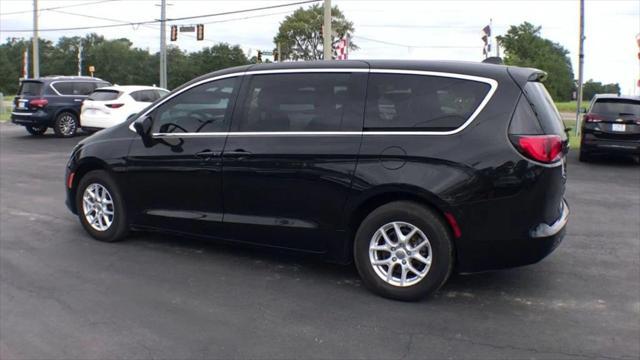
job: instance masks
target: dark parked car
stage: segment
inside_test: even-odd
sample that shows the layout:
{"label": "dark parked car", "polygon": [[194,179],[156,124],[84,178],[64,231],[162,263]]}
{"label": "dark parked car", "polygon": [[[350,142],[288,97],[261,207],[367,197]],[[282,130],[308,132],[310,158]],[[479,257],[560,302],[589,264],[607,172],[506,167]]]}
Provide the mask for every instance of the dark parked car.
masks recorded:
{"label": "dark parked car", "polygon": [[253,65],[222,70],[198,78],[178,88],[131,119],[81,141],[72,152],[66,173],[67,204],[89,234],[101,241],[121,241],[130,229],[163,231],[323,254],[328,260],[343,263],[354,261],[366,286],[382,296],[413,301],[438,289],[453,271],[474,272],[536,263],[550,253],[563,238],[569,210],[563,198],[566,176],[564,162],[568,144],[562,121],[541,81],[545,74],[539,70],[463,62],[341,61]]}
{"label": "dark parked car", "polygon": [[14,108],[11,115],[11,121],[16,124],[24,126],[29,133],[36,136],[44,134],[50,126],[57,136],[66,137],[74,136],[79,126],[79,117],[82,101],[97,88],[111,85],[109,83],[97,78],[73,76],[51,76],[32,79],[23,80],[17,95],[14,100]]}
{"label": "dark parked car", "polygon": [[595,95],[583,119],[580,152],[579,157],[580,161],[589,161],[593,154],[611,154],[640,155],[640,97],[636,96],[601,95]]}

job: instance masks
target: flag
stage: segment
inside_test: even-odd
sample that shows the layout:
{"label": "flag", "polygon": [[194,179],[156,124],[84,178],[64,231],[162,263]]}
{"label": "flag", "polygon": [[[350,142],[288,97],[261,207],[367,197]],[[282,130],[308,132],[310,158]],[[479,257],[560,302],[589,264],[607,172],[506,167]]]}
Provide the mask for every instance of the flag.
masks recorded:
{"label": "flag", "polygon": [[482,29],[482,34],[481,38],[484,44],[483,49],[483,54],[485,57],[488,56],[491,50],[490,38],[491,36],[491,28],[489,24]]}
{"label": "flag", "polygon": [[344,38],[340,39],[336,45],[335,46],[336,60],[347,60],[348,58],[348,38],[346,35]]}

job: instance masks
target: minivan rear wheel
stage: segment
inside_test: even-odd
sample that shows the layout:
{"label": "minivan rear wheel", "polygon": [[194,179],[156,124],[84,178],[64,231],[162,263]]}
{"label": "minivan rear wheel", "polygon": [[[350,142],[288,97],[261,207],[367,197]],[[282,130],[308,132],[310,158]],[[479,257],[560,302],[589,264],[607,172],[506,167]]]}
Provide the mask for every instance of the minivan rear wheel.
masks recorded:
{"label": "minivan rear wheel", "polygon": [[43,135],[46,131],[47,130],[47,126],[25,126],[26,129],[28,133],[34,136],[39,136]]}
{"label": "minivan rear wheel", "polygon": [[432,210],[415,202],[399,201],[383,205],[371,212],[364,220],[357,231],[354,246],[354,258],[356,266],[365,286],[377,294],[389,298],[407,301],[416,301],[433,293],[445,283],[451,272],[453,264],[453,247],[450,234],[443,220]]}
{"label": "minivan rear wheel", "polygon": [[65,111],[59,114],[56,118],[53,129],[56,135],[60,137],[73,137],[76,133],[78,126],[78,120],[77,116],[73,113]]}
{"label": "minivan rear wheel", "polygon": [[126,212],[121,193],[117,185],[109,173],[103,170],[94,170],[86,174],[81,178],[76,191],[76,209],[81,223],[87,232],[93,237],[98,240],[108,242],[115,242],[123,239],[126,235],[128,231],[128,226]]}

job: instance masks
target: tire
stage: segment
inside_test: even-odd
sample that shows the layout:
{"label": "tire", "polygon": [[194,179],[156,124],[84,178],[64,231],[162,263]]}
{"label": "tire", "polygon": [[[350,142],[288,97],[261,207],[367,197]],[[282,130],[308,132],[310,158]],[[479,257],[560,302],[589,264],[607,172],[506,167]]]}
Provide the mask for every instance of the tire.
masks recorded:
{"label": "tire", "polygon": [[[358,271],[366,287],[375,293],[387,298],[406,301],[417,301],[433,293],[445,283],[451,273],[453,265],[453,246],[449,229],[438,215],[431,210],[417,203],[406,201],[399,201],[382,205],[369,214],[361,224],[356,234],[354,244],[354,260]],[[409,238],[406,245],[398,245],[394,222],[398,226],[402,235],[407,235],[416,228],[415,235]],[[376,266],[372,263],[375,260],[393,263],[391,281],[388,281],[389,265]],[[402,269],[409,269],[409,263],[416,271],[424,273],[421,278],[417,273],[408,271],[402,286]],[[369,250],[373,244],[390,249],[377,251]],[[382,230],[391,241],[386,241],[382,236]],[[423,242],[422,248],[418,251],[413,249]],[[430,260],[430,266],[426,265],[423,260]],[[416,260],[418,255],[422,255],[421,261]],[[403,258],[406,264],[402,265]]]}
{"label": "tire", "polygon": [[[103,170],[94,170],[86,174],[80,179],[76,194],[76,207],[79,219],[85,230],[94,238],[100,241],[109,242],[114,242],[122,240],[126,237],[129,228],[126,211],[123,200],[122,194],[117,185],[109,173]],[[111,223],[107,226],[107,220],[99,216],[96,222],[92,222],[100,212],[96,213],[101,210],[108,220],[111,212]],[[100,198],[105,199],[102,202],[94,200],[95,196],[93,198],[86,192],[88,188]],[[92,201],[97,206],[98,210],[91,210],[91,205]],[[86,204],[84,198],[86,194],[88,201]],[[111,203],[109,206],[109,198]]]}
{"label": "tire", "polygon": [[25,128],[29,134],[33,135],[34,136],[40,136],[44,134],[47,130],[47,126],[41,125],[43,126],[25,126]]}
{"label": "tire", "polygon": [[66,138],[75,136],[78,128],[79,123],[78,118],[73,112],[64,111],[56,116],[53,128],[55,133],[59,137],[64,137]]}

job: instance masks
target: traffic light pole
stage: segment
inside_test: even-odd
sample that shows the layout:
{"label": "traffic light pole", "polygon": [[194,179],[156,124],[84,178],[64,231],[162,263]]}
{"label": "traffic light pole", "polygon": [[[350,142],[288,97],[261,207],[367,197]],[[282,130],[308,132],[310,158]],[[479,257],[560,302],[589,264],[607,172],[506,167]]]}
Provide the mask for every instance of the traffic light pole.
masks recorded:
{"label": "traffic light pole", "polygon": [[166,0],[161,0],[161,4],[160,39],[160,70],[159,79],[160,87],[167,88],[167,67],[166,44]]}

